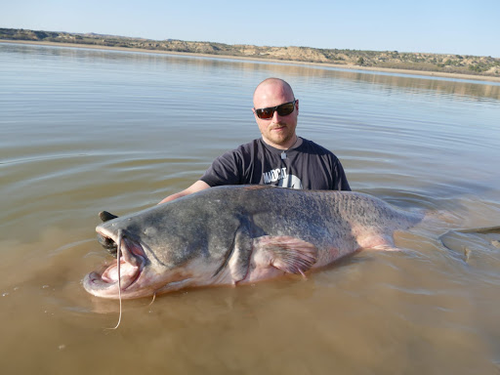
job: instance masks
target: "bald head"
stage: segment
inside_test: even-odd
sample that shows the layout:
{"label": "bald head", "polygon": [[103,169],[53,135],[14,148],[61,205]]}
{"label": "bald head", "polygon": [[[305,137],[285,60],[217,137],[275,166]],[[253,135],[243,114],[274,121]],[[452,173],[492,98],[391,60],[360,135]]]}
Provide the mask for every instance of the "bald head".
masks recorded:
{"label": "bald head", "polygon": [[[297,142],[295,131],[297,124],[297,118],[299,109],[298,100],[295,99],[293,91],[290,85],[282,79],[274,78],[268,78],[259,84],[255,90],[253,98],[254,108],[252,109],[264,142],[273,147],[280,149],[287,149]],[[288,113],[278,110],[273,110],[273,107],[279,106],[293,102],[293,111]],[[265,108],[272,110],[272,117],[260,118],[257,114],[256,110]]]}
{"label": "bald head", "polygon": [[[261,103],[264,102],[268,103],[272,97],[277,97],[286,98],[285,101],[291,101],[295,99],[293,91],[290,85],[285,81],[281,79],[277,78],[267,78],[258,85],[254,91],[253,100],[255,108],[261,108]],[[282,103],[276,103],[275,106]]]}

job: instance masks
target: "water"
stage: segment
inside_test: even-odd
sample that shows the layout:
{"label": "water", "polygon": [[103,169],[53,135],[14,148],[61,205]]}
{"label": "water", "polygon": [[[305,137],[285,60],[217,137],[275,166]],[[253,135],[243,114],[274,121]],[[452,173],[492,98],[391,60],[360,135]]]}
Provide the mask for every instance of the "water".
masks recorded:
{"label": "water", "polygon": [[[449,249],[438,238],[449,230],[500,226],[500,129],[500,85],[495,83],[343,70],[329,68],[205,58],[39,46],[0,44],[0,272],[1,372],[6,374],[35,373],[156,373],[327,374],[387,374],[500,373],[500,276],[500,230],[447,235]],[[119,215],[152,206],[166,196],[188,186],[200,176],[216,156],[260,135],[253,119],[251,96],[258,81],[276,75],[290,82],[300,103],[298,134],[331,149],[344,164],[352,189],[375,195],[403,208],[427,208],[442,218],[436,225],[397,235],[396,244],[407,251],[399,253],[362,252],[304,280],[294,278],[278,280],[247,287],[199,289],[158,297],[151,306],[149,300],[125,301],[123,323],[117,331],[104,329],[116,325],[119,304],[91,297],[82,288],[80,279],[107,259],[94,234],[98,211],[105,209]]]}

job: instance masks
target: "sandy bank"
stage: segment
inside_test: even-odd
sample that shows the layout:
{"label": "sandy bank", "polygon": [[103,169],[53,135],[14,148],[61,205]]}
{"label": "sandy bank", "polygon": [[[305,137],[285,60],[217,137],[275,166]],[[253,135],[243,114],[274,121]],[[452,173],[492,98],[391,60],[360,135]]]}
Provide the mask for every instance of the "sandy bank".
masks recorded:
{"label": "sandy bank", "polygon": [[42,45],[72,48],[82,48],[104,50],[109,50],[129,52],[137,52],[157,54],[177,55],[188,56],[197,56],[211,58],[218,58],[253,61],[303,65],[308,66],[330,67],[334,68],[378,72],[392,73],[425,76],[482,81],[500,82],[500,77],[485,76],[453,73],[413,70],[384,68],[366,67],[355,65],[349,65],[326,63],[319,63],[285,60],[280,60],[238,56],[189,53],[166,51],[150,50],[134,48],[113,47],[81,44],[34,41],[10,40],[0,39],[0,43],[24,44],[35,45]]}

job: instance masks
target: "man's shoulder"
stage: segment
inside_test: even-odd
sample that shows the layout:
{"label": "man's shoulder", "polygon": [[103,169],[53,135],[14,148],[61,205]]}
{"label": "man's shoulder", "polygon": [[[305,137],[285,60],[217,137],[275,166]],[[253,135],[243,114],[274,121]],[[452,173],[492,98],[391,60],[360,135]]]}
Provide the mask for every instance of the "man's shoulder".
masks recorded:
{"label": "man's shoulder", "polygon": [[301,147],[302,147],[304,152],[307,152],[316,154],[320,156],[329,156],[335,158],[337,157],[331,151],[315,142],[304,138],[302,138],[303,141]]}
{"label": "man's shoulder", "polygon": [[249,149],[254,148],[260,145],[261,143],[261,139],[259,138],[255,139],[252,140],[252,141],[242,144],[236,148],[236,150],[241,149]]}
{"label": "man's shoulder", "polygon": [[253,155],[257,153],[260,146],[259,139],[255,139],[247,143],[242,144],[235,148],[225,152],[216,159],[216,161],[224,163],[228,160],[237,161],[241,162],[242,160],[246,160],[251,159]]}
{"label": "man's shoulder", "polygon": [[236,148],[228,152],[234,154],[245,155],[254,154],[258,149],[262,148],[262,143],[260,139],[255,139],[251,141],[240,145]]}

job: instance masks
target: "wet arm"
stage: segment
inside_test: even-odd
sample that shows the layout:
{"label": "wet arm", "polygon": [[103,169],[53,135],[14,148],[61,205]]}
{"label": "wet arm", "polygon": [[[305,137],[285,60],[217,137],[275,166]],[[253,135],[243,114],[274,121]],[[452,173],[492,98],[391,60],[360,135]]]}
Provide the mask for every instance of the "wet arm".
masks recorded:
{"label": "wet arm", "polygon": [[165,203],[179,198],[199,191],[206,189],[210,187],[207,183],[201,180],[197,181],[187,188],[177,193],[168,196],[159,202],[159,204]]}

